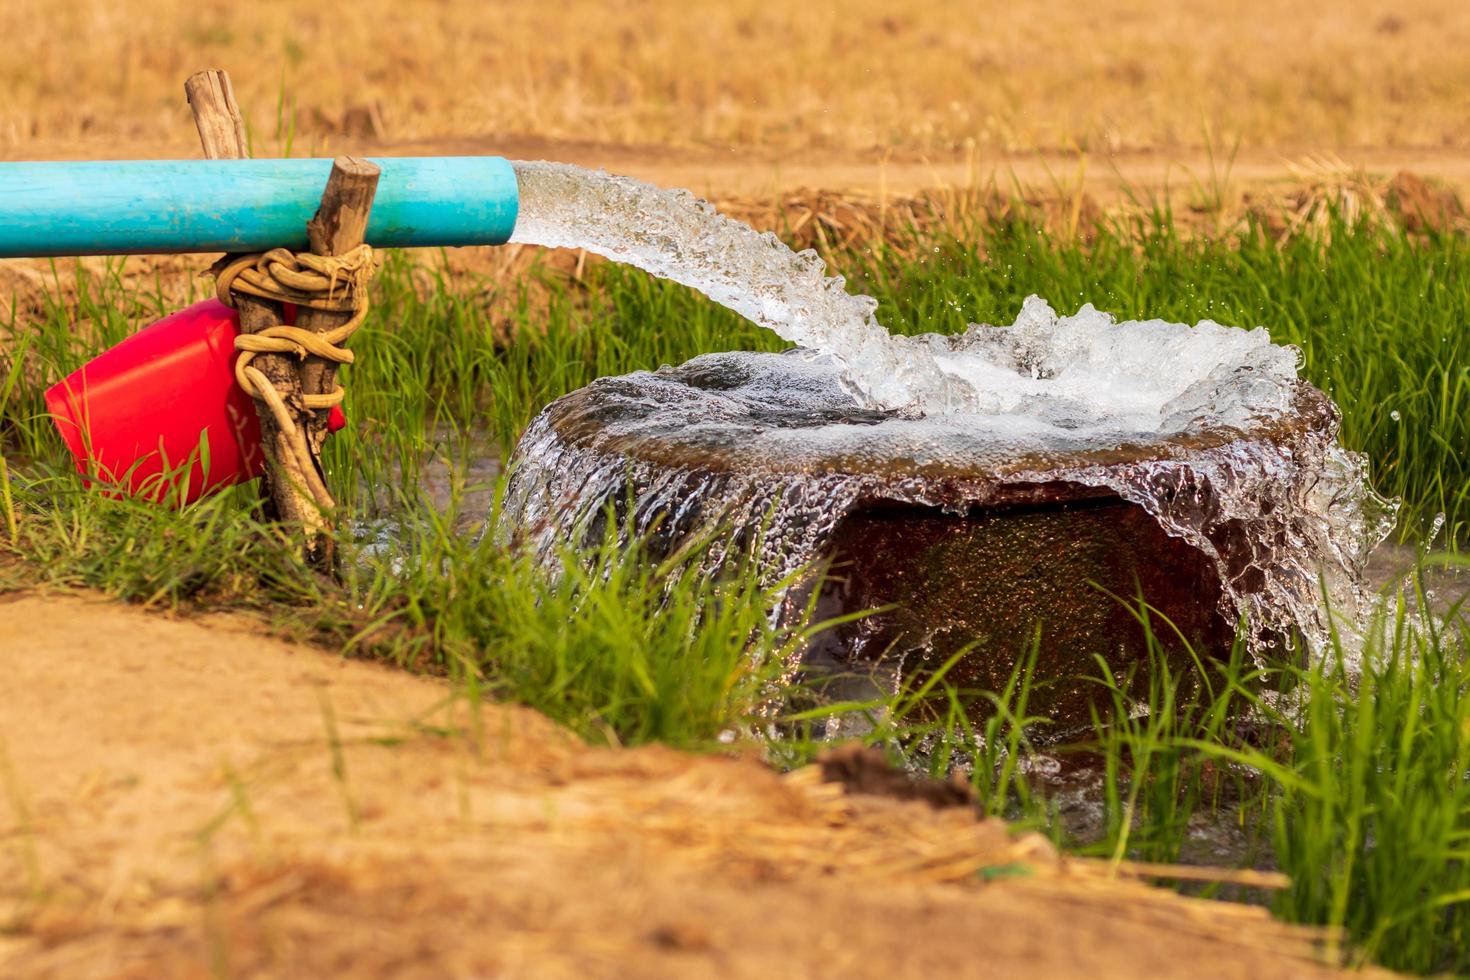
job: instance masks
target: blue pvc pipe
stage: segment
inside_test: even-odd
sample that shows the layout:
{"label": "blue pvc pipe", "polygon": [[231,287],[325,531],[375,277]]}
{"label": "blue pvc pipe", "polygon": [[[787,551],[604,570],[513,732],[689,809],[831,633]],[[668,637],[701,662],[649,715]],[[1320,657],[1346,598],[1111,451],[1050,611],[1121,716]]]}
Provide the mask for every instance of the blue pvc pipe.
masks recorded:
{"label": "blue pvc pipe", "polygon": [[[306,248],[306,223],[314,215],[332,165],[330,159],[263,159],[259,160],[0,163],[0,258],[160,253],[257,251],[277,246]],[[423,158],[373,158],[382,170],[366,236],[370,245],[385,247],[451,246],[501,244],[511,236],[519,207],[516,176],[509,162],[499,157],[427,157]]]}

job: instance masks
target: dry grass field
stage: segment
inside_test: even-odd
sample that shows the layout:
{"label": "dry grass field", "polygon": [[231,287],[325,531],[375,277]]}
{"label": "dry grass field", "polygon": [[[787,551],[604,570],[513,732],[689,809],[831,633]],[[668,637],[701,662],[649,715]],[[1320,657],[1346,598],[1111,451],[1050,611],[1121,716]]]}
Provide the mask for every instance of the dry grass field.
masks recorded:
{"label": "dry grass field", "polygon": [[211,65],[230,69],[262,153],[279,151],[294,129],[299,148],[334,135],[374,135],[395,141],[490,136],[688,148],[886,154],[896,159],[1045,150],[1103,153],[1223,145],[1303,151],[1365,147],[1470,147],[1470,5],[1460,0],[1422,0],[1393,4],[1364,0],[1227,0],[1057,0],[1049,3],[732,0],[717,4],[653,0],[570,0],[560,3],[381,0],[305,5],[272,0],[243,4],[215,0],[11,0],[0,6],[0,156],[11,158],[77,143],[106,146],[162,144],[194,151],[180,84],[190,71]]}

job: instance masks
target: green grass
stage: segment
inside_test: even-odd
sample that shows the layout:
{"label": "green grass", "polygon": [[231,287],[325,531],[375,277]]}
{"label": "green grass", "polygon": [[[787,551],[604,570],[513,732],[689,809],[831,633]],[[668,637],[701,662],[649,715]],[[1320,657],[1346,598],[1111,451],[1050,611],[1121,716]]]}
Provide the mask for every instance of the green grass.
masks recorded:
{"label": "green grass", "polygon": [[1104,759],[1107,833],[1094,851],[1161,861],[1178,860],[1192,820],[1203,815],[1207,823],[1227,818],[1244,828],[1256,847],[1242,863],[1266,862],[1288,875],[1292,882],[1271,904],[1287,920],[1337,927],[1348,938],[1352,959],[1419,973],[1470,971],[1470,663],[1466,658],[1470,626],[1445,627],[1432,616],[1414,617],[1400,604],[1382,615],[1361,654],[1361,671],[1340,642],[1323,662],[1308,668],[1257,667],[1238,657],[1231,665],[1171,678],[1161,662],[1151,678],[1150,711],[1145,717],[1100,714],[1091,749]]}
{"label": "green grass", "polygon": [[[1464,627],[1446,636],[1429,623],[1415,632],[1402,614],[1383,624],[1361,676],[1345,670],[1340,657],[1299,677],[1308,698],[1300,714],[1273,710],[1272,717],[1289,738],[1288,769],[1266,800],[1276,861],[1294,881],[1277,906],[1287,918],[1342,926],[1357,942],[1358,955],[1410,971],[1470,972],[1470,736],[1470,679]],[[1241,759],[1248,766],[1259,767],[1263,752]]]}
{"label": "green grass", "polygon": [[548,570],[527,555],[451,532],[452,515],[424,515],[424,520],[395,525],[394,548],[385,552],[343,531],[343,584],[330,580],[305,563],[294,540],[277,527],[260,523],[227,493],[175,511],[77,489],[69,475],[19,480],[15,492],[21,534],[11,541],[0,539],[0,590],[31,585],[92,588],[152,606],[254,609],[286,634],[361,656],[389,660],[410,669],[443,673],[476,695],[520,702],[541,710],[589,740],[610,744],[663,743],[686,748],[713,748],[727,733],[756,726],[787,663],[806,637],[801,627],[775,627],[768,615],[781,584],[764,584],[740,566],[713,578],[698,571],[698,547],[657,562],[645,554],[641,542],[610,537],[589,553],[564,552],[554,560],[557,586],[548,587]]}
{"label": "green grass", "polygon": [[[1401,600],[1376,619],[1363,650],[1350,653],[1340,640],[1322,662],[1309,667],[1257,666],[1237,649],[1230,661],[1171,674],[1162,646],[1155,646],[1148,679],[1147,712],[1136,711],[1128,678],[1115,676],[1100,662],[1096,680],[1104,694],[1089,738],[1046,749],[1054,757],[1084,753],[1101,774],[1102,833],[1084,842],[1067,839],[1047,799],[1021,780],[1009,758],[1029,751],[1021,721],[1031,680],[1022,669],[1004,696],[1012,713],[993,721],[984,746],[969,750],[983,804],[993,812],[1028,822],[1095,857],[1167,862],[1190,860],[1191,833],[1236,829],[1246,842],[1236,858],[1240,865],[1284,871],[1292,885],[1273,896],[1236,892],[1234,896],[1268,903],[1285,920],[1335,927],[1347,940],[1344,951],[1354,964],[1373,962],[1413,973],[1470,974],[1470,620],[1410,614]],[[914,743],[901,722],[874,733],[892,746]],[[949,712],[937,726],[957,736],[967,732],[963,717]],[[950,738],[941,743],[963,755],[972,738]]]}
{"label": "green grass", "polygon": [[[461,288],[423,278],[394,256],[377,284],[375,314],[355,340],[360,362],[347,372],[349,430],[331,440],[326,461],[334,488],[356,522],[343,530],[344,582],[326,580],[301,563],[288,536],[252,516],[253,491],[241,488],[174,512],[82,488],[41,406],[42,387],[165,310],[159,290],[128,291],[116,268],[12,329],[0,370],[0,518],[0,589],[42,582],[94,588],[152,605],[253,607],[284,631],[354,653],[448,674],[473,694],[528,703],[593,741],[622,744],[656,741],[703,750],[762,732],[803,628],[770,625],[771,591],[740,567],[712,579],[609,538],[590,555],[559,555],[554,585],[528,558],[456,530],[471,497],[475,456],[503,453],[543,404],[594,379],[730,348],[780,349],[779,340],[682,289],[621,268],[593,265],[577,280],[541,267],[528,280]],[[820,748],[806,733],[837,709],[870,715],[869,740],[937,769],[967,765],[986,811],[1031,823],[1092,854],[1164,861],[1187,859],[1191,821],[1232,819],[1254,845],[1239,861],[1280,867],[1294,882],[1274,904],[1289,919],[1341,927],[1355,955],[1405,969],[1470,971],[1462,910],[1470,895],[1470,677],[1463,634],[1407,630],[1401,617],[1382,624],[1361,677],[1333,658],[1312,670],[1260,669],[1240,654],[1227,665],[1171,675],[1161,655],[1146,684],[1153,711],[1129,712],[1131,680],[1099,673],[1100,709],[1092,736],[1069,748],[1100,766],[1102,830],[1090,840],[1068,840],[1052,800],[1023,771],[1043,725],[1026,714],[1032,679],[1024,646],[1007,691],[954,692],[939,677],[882,704],[807,707],[782,719],[770,757],[793,766]],[[1470,536],[1470,242],[1451,237],[1412,240],[1337,227],[1328,244],[1183,241],[1161,215],[1156,225],[1104,236],[1087,247],[1052,240],[1023,224],[977,228],[963,236],[831,257],[856,285],[878,297],[883,321],[903,331],[962,329],[971,320],[1008,322],[1032,291],[1067,313],[1086,300],[1118,314],[1266,326],[1303,350],[1304,373],[1338,399],[1347,445],[1369,453],[1380,490],[1404,497],[1408,537],[1443,511],[1452,543]],[[459,476],[448,513],[435,508],[418,489],[423,466],[446,456]],[[1259,693],[1276,687],[1311,693],[1301,711]],[[394,550],[377,548],[372,534],[389,528]],[[972,698],[991,706],[980,722],[966,710]]]}

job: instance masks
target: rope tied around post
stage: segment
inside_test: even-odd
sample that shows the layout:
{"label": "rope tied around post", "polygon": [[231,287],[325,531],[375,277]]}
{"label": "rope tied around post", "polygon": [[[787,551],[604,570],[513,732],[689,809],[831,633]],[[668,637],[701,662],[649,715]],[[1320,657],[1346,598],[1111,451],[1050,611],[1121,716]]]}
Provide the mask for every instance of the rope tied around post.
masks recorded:
{"label": "rope tied around post", "polygon": [[[260,253],[224,256],[211,270],[216,277],[216,293],[221,302],[234,308],[236,293],[322,310],[353,313],[351,318],[332,330],[319,333],[283,323],[255,333],[242,333],[235,338],[235,348],[242,352],[235,369],[238,384],[252,397],[271,401],[262,386],[271,384],[249,364],[258,353],[291,354],[303,360],[309,354],[339,364],[353,364],[355,355],[343,345],[363,323],[370,307],[366,285],[376,271],[372,247],[363,243],[339,256],[325,256],[279,248]],[[345,392],[339,384],[329,393],[302,395],[302,403],[308,409],[328,409],[342,402]]]}
{"label": "rope tied around post", "polygon": [[[307,438],[295,421],[290,407],[270,379],[250,363],[259,353],[293,355],[302,361],[312,355],[335,364],[353,364],[355,355],[343,345],[365,321],[370,305],[366,286],[376,270],[372,248],[364,242],[335,257],[277,248],[264,252],[223,256],[210,270],[215,276],[217,298],[232,309],[241,295],[318,310],[352,314],[348,319],[331,330],[317,332],[282,323],[235,337],[235,348],[242,353],[235,364],[236,381],[247,394],[267,405],[291,450],[312,499],[324,512],[337,506],[320,476]],[[346,391],[336,383],[328,393],[299,393],[300,406],[308,410],[325,410],[341,403]]]}

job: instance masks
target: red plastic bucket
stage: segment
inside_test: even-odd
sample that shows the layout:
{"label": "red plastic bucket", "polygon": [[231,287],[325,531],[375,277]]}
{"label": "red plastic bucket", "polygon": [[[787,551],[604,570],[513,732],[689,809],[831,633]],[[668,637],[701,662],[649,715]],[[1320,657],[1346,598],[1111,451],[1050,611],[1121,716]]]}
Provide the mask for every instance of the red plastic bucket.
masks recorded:
{"label": "red plastic bucket", "polygon": [[[237,312],[216,300],[207,300],[155,323],[107,351],[46,391],[44,400],[83,477],[130,494],[167,502],[190,502],[226,486],[254,479],[265,472],[259,425],[253,400],[236,384],[234,339],[239,331]],[[339,409],[332,409],[331,431],[346,423]]]}

